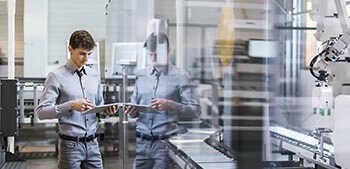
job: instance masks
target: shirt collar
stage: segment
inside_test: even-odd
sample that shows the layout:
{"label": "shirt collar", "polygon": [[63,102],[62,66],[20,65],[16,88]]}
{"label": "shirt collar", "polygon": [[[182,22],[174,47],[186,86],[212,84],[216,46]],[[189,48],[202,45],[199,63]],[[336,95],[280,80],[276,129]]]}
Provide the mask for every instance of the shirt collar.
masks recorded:
{"label": "shirt collar", "polygon": [[169,63],[168,64],[166,67],[162,68],[157,68],[153,66],[151,69],[150,75],[157,75],[155,74],[160,73],[164,75],[168,75],[169,72],[171,67],[173,66],[171,65],[173,64]]}
{"label": "shirt collar", "polygon": [[76,69],[75,72],[77,72],[78,76],[81,77],[82,77],[83,73],[85,75],[87,75],[85,68],[86,67],[82,67],[80,70]]}
{"label": "shirt collar", "polygon": [[150,75],[153,75],[157,73],[158,71],[156,67],[155,69],[154,65],[151,70],[151,71]]}
{"label": "shirt collar", "polygon": [[65,65],[66,69],[73,75],[74,74],[76,69],[74,65],[71,64],[69,60],[68,60]]}
{"label": "shirt collar", "polygon": [[71,64],[69,60],[68,60],[65,65],[66,69],[73,75],[77,72],[80,71],[81,74],[83,74],[87,75],[86,71],[84,67],[84,66],[79,70],[72,64]]}

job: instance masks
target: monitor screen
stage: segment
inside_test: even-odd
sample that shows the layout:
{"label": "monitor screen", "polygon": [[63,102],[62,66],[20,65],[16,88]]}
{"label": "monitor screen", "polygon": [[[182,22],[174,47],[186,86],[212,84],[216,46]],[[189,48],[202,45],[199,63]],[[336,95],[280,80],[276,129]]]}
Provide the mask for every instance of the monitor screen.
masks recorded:
{"label": "monitor screen", "polygon": [[143,46],[143,42],[120,42],[116,43],[113,43],[112,56],[112,76],[117,75],[121,75],[122,73],[122,65],[120,64],[124,64],[128,65],[128,74],[135,75],[138,70],[143,68],[147,65],[146,64],[145,50]]}
{"label": "monitor screen", "polygon": [[277,41],[265,40],[249,40],[248,47],[248,55],[249,57],[262,58],[269,58],[276,57],[278,53],[278,49],[279,49]]}

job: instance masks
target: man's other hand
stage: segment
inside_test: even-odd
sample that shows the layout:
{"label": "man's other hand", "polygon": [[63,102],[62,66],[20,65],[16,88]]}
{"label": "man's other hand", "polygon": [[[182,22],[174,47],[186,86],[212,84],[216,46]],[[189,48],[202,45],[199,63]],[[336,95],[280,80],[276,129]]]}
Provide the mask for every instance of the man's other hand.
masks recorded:
{"label": "man's other hand", "polygon": [[83,112],[90,109],[94,107],[94,106],[90,100],[86,99],[76,99],[78,100],[73,100],[72,103],[71,107],[73,107],[71,108],[77,111],[82,112]]}
{"label": "man's other hand", "polygon": [[112,106],[111,106],[105,109],[103,113],[105,115],[111,115],[115,114],[118,110],[118,106],[114,106],[116,105]]}
{"label": "man's other hand", "polygon": [[154,110],[161,111],[167,110],[171,108],[171,101],[166,99],[160,98],[155,98],[157,99],[153,99],[151,102],[151,106]]}
{"label": "man's other hand", "polygon": [[130,115],[132,117],[137,117],[138,116],[138,112],[137,112],[135,107],[133,106],[128,105],[124,105],[123,108],[123,109],[125,113]]}

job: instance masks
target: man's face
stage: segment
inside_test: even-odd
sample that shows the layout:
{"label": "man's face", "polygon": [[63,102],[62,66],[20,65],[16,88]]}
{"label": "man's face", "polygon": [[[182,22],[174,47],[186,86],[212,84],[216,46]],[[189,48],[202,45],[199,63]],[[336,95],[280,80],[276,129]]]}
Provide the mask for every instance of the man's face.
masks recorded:
{"label": "man's face", "polygon": [[79,68],[84,67],[87,62],[89,57],[92,53],[92,50],[82,49],[84,48],[79,47],[75,49],[74,49],[69,46],[69,51],[71,56],[70,59],[75,65],[76,66]]}
{"label": "man's face", "polygon": [[168,63],[168,53],[167,51],[163,52],[159,52],[162,54],[159,54],[156,52],[147,51],[147,54],[150,62],[148,63],[150,63],[154,66],[166,66]]}
{"label": "man's face", "polygon": [[157,53],[156,52],[152,52],[148,51],[147,54],[151,62],[152,64],[153,62],[153,64],[157,62]]}

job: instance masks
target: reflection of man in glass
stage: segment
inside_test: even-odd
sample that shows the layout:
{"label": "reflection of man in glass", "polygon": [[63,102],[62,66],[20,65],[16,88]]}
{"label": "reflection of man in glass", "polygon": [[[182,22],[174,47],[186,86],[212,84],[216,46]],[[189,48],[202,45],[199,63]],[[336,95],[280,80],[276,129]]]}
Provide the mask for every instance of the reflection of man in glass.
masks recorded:
{"label": "reflection of man in glass", "polygon": [[131,101],[136,104],[151,105],[152,109],[148,110],[138,110],[132,106],[126,106],[124,111],[132,117],[138,117],[136,124],[136,155],[134,164],[134,168],[145,168],[149,169],[156,168],[169,168],[170,158],[168,154],[165,142],[176,128],[175,122],[178,116],[194,117],[198,117],[200,113],[199,108],[198,99],[193,88],[189,75],[184,71],[176,67],[169,62],[169,41],[167,36],[163,33],[152,33],[145,42],[144,46],[146,47],[148,56],[152,65],[140,71],[137,75],[137,79],[135,85],[135,90]]}
{"label": "reflection of man in glass", "polygon": [[[104,103],[99,73],[89,67],[85,66],[88,59],[91,54],[93,49],[96,45],[94,40],[90,33],[84,30],[78,30],[71,35],[68,48],[71,56],[68,62],[48,74],[46,79],[44,88],[37,111],[39,119],[51,119],[58,118],[59,130],[59,161],[58,168],[63,169],[92,168],[103,168],[101,156],[97,139],[97,135],[98,119],[96,113],[92,114],[81,114],[85,111],[92,108],[96,105],[100,105]],[[117,111],[117,107],[111,106],[105,110],[104,114],[109,115],[113,114]]]}

